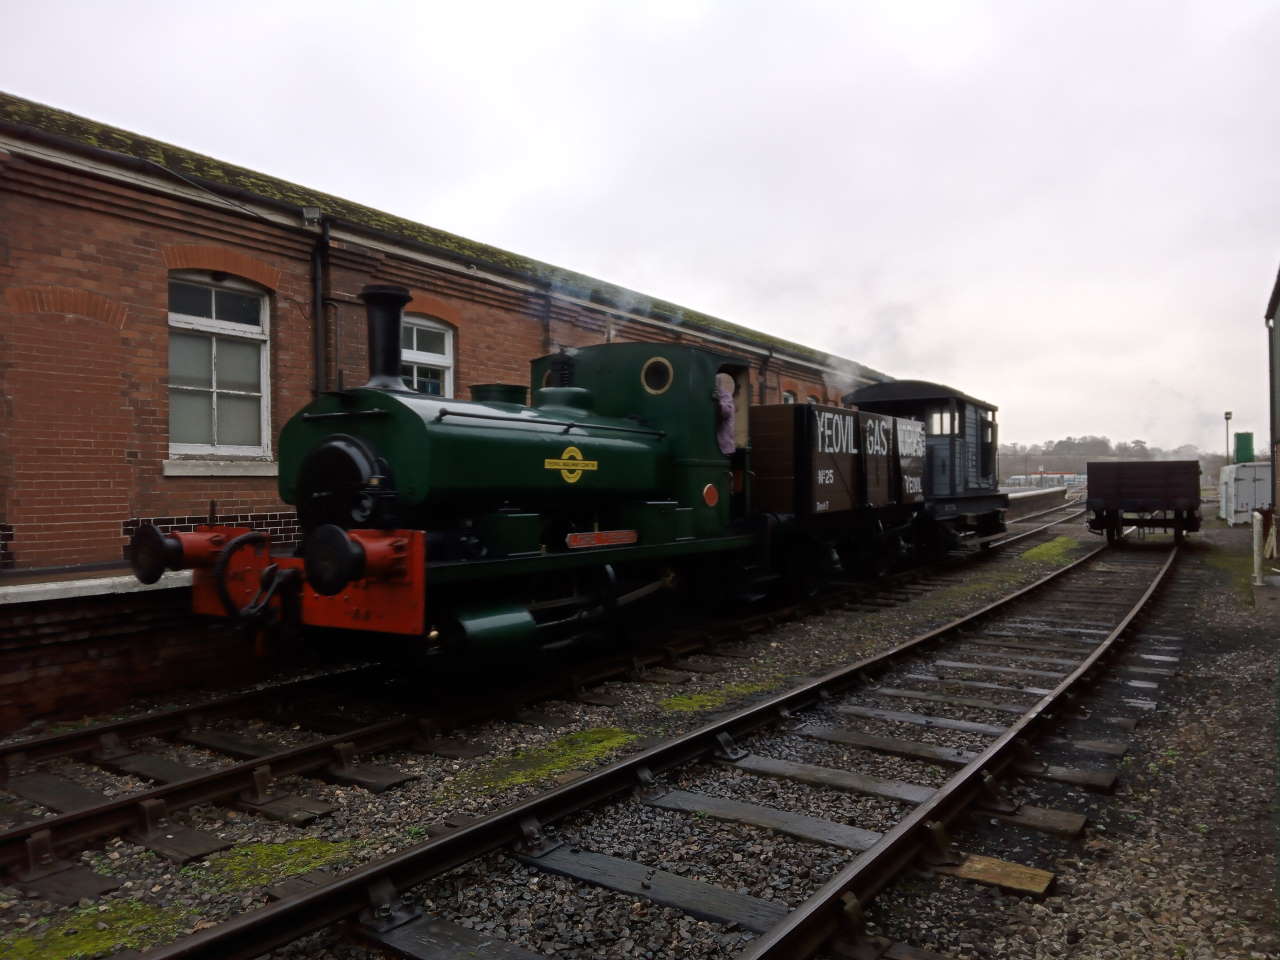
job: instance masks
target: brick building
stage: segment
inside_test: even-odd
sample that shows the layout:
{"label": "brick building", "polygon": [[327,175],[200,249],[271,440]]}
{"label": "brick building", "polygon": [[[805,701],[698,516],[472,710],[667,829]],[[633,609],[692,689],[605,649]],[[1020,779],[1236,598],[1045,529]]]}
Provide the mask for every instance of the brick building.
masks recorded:
{"label": "brick building", "polygon": [[421,389],[465,398],[476,382],[528,383],[528,360],[556,349],[611,340],[682,340],[710,345],[751,359],[754,402],[832,400],[854,385],[884,378],[853,363],[618,287],[22,99],[0,93],[0,432],[0,567],[24,570],[119,564],[130,529],[145,518],[173,526],[200,522],[210,511],[289,536],[293,513],[276,498],[273,443],[283,422],[317,390],[365,380],[365,324],[357,293],[366,282],[397,282],[411,288],[403,369]]}
{"label": "brick building", "polygon": [[852,386],[885,378],[854,363],[618,287],[0,92],[0,732],[48,716],[109,707],[132,695],[257,675],[266,663],[261,644],[222,623],[195,624],[188,615],[189,571],[172,573],[145,589],[122,568],[124,546],[141,520],[187,530],[215,511],[218,521],[247,523],[286,540],[296,531],[293,510],[277,499],[274,445],[282,424],[317,391],[363,382],[367,378],[365,311],[355,295],[367,283],[401,283],[413,291],[403,334],[402,371],[418,389],[466,398],[473,383],[528,383],[528,360],[557,349],[612,340],[678,340],[711,346],[749,361],[754,402],[835,400]]}

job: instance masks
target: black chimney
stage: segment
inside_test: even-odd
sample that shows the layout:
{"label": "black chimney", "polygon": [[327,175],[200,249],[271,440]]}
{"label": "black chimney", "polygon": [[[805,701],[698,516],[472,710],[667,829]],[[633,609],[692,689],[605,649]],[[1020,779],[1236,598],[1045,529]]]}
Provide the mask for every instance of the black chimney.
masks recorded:
{"label": "black chimney", "polygon": [[367,313],[369,366],[370,378],[366,387],[388,390],[406,390],[400,374],[401,358],[401,322],[403,307],[412,299],[409,290],[402,285],[366,285],[359,295],[366,305]]}

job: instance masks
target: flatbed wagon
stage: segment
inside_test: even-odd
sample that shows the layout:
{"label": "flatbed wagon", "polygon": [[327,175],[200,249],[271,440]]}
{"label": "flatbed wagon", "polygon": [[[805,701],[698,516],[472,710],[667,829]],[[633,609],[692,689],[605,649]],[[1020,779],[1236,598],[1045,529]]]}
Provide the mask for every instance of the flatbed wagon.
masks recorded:
{"label": "flatbed wagon", "polygon": [[1090,514],[1088,526],[1093,533],[1106,534],[1109,541],[1115,542],[1124,526],[1172,531],[1176,542],[1182,542],[1186,533],[1200,530],[1200,467],[1196,460],[1144,460],[1140,461],[1100,461],[1087,463],[1087,492],[1086,507]]}

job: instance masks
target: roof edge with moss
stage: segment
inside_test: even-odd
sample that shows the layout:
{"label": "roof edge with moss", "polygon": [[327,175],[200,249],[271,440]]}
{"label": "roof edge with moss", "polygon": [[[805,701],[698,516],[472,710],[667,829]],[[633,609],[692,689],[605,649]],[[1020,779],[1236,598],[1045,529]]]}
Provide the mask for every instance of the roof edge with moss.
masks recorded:
{"label": "roof edge with moss", "polygon": [[859,363],[624,288],[567,269],[551,265],[319,191],[311,189],[0,91],[0,128],[20,137],[33,134],[73,151],[104,153],[141,163],[186,180],[193,180],[213,192],[245,195],[272,206],[292,208],[316,207],[330,219],[483,267],[514,275],[568,296],[662,322],[716,334],[822,366],[870,379],[891,379]]}

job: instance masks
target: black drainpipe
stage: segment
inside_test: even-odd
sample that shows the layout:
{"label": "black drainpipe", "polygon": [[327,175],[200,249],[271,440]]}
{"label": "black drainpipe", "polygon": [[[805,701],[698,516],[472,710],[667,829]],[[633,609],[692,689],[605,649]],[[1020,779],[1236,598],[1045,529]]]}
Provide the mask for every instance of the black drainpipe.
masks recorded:
{"label": "black drainpipe", "polygon": [[541,321],[543,329],[543,354],[550,354],[553,350],[553,346],[551,326],[552,322],[552,292],[551,287],[548,283],[542,294],[543,299]]}
{"label": "black drainpipe", "polygon": [[773,358],[773,352],[771,349],[761,363],[760,368],[759,395],[759,402],[763,405],[766,401],[767,377],[767,370],[770,363]]}
{"label": "black drainpipe", "polygon": [[312,257],[313,307],[314,381],[313,396],[325,391],[327,376],[326,326],[325,320],[324,300],[330,239],[330,226],[327,216],[320,219],[320,232],[313,247]]}

